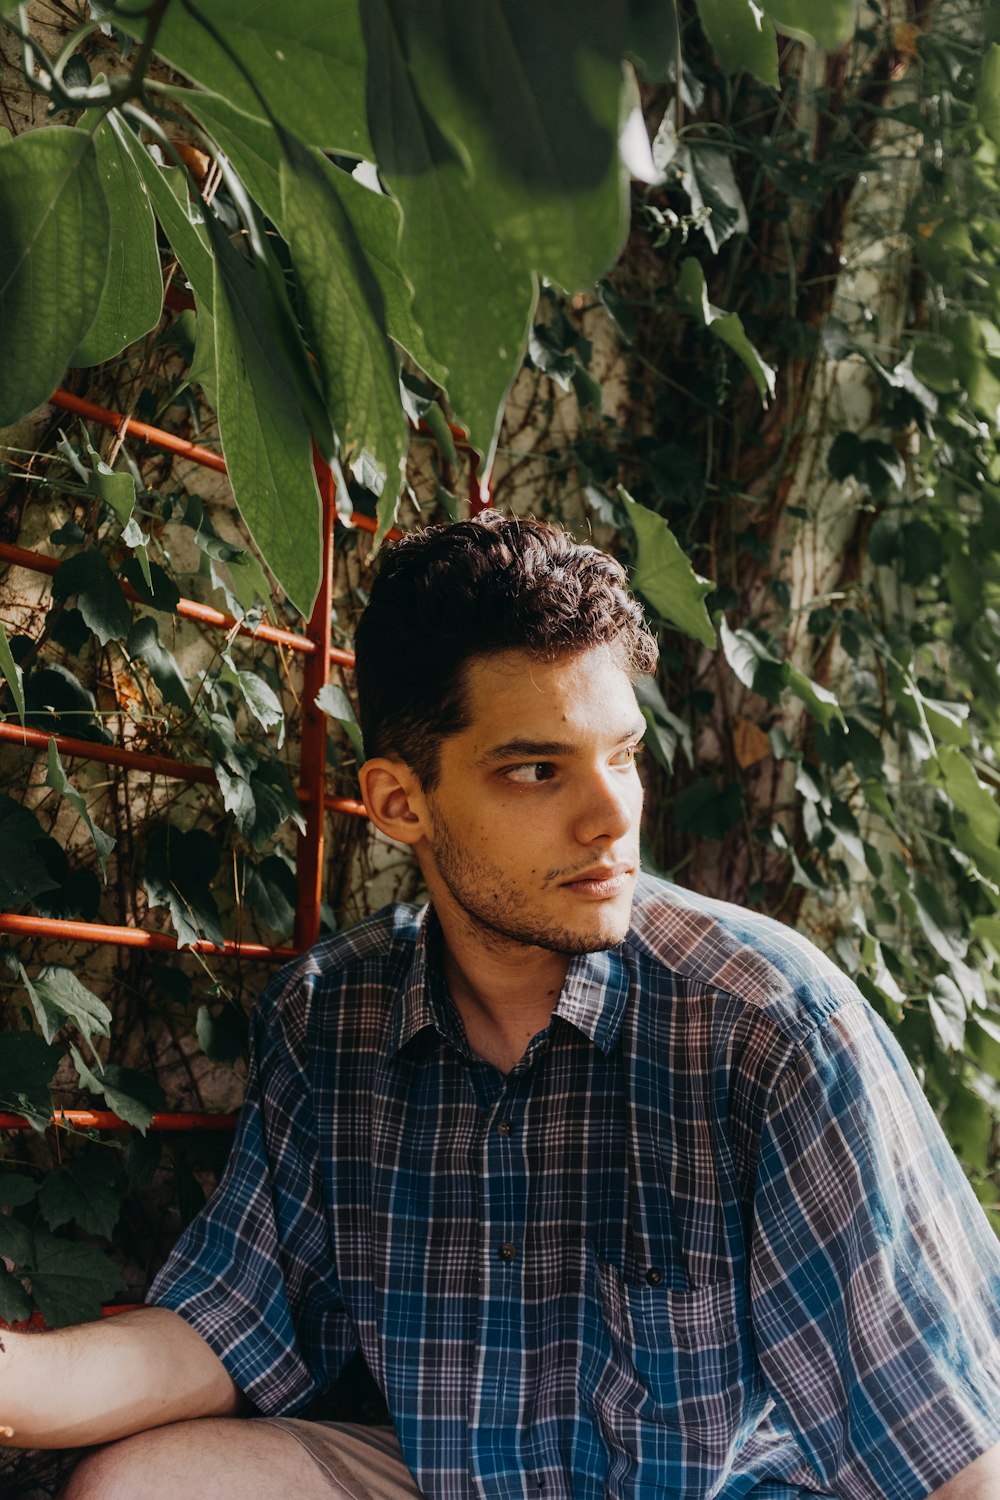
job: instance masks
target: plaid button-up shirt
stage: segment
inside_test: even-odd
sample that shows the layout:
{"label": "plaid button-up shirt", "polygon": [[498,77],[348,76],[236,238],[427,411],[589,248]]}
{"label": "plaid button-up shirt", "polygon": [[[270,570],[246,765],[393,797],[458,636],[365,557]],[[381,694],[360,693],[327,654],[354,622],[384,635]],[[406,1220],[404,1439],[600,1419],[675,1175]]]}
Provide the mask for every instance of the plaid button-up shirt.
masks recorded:
{"label": "plaid button-up shirt", "polygon": [[226,1175],[209,1204],[183,1235],[149,1297],[190,1320],[262,1413],[291,1413],[329,1384],[358,1343],[385,1394],[408,1465],[427,1497],[564,1500],[831,1496],[849,1500],[906,1500],[929,1493],[1000,1438],[1000,1247],[894,1040],[855,988],[802,938],[765,918],[641,877],[629,937],[615,950],[573,958],[551,1022],[507,1076],[472,1056],[441,976],[437,922],[426,911],[398,906],[318,945],[272,984],[257,1007],[246,1103]]}

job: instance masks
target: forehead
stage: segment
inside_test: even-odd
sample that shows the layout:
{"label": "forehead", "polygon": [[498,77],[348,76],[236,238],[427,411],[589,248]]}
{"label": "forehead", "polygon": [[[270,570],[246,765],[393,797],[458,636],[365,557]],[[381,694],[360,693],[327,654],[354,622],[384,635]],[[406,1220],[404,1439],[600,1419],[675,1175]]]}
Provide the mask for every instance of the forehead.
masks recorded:
{"label": "forehead", "polygon": [[633,686],[617,652],[605,645],[543,661],[524,651],[507,651],[473,659],[465,671],[465,700],[470,723],[461,737],[474,739],[478,746],[488,741],[513,737],[548,737],[573,730],[581,733],[630,732],[638,713]]}

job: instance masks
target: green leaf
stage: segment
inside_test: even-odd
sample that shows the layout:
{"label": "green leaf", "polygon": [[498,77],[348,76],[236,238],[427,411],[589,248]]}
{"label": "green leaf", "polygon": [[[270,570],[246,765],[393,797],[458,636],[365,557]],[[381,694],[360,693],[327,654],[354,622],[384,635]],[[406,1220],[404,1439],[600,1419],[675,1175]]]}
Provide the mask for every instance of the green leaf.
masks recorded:
{"label": "green leaf", "polygon": [[140,1190],[150,1186],[161,1161],[162,1155],[162,1140],[153,1134],[144,1136],[136,1131],[130,1135],[124,1154],[124,1166],[130,1188]]}
{"label": "green leaf", "polygon": [[679,793],[672,803],[671,817],[674,824],[680,831],[720,841],[742,819],[744,802],[743,790],[737,783],[727,782],[721,789],[713,776],[696,781]]}
{"label": "green leaf", "polygon": [[249,712],[265,729],[278,728],[277,746],[279,750],[284,743],[285,727],[284,710],[277,696],[265,680],[255,672],[238,670],[229,652],[223,652],[223,661],[229,673],[223,675],[237,687]]}
{"label": "green leaf", "polygon": [[31,1032],[0,1032],[0,1099],[9,1109],[24,1113],[36,1130],[44,1130],[48,1124],[52,1107],[50,1084],[62,1056],[59,1049],[46,1043],[42,1038]]}
{"label": "green leaf", "polygon": [[50,737],[48,747],[48,766],[45,784],[67,800],[83,820],[92,838],[102,873],[106,879],[106,862],[108,856],[115,846],[116,840],[97,828],[91,820],[84,798],[70,783],[63,770],[58,754],[54,738]]}
{"label": "green leaf", "polygon": [[832,721],[844,722],[843,713],[834,694],[824,687],[812,681],[789,661],[781,661],[747,629],[731,630],[724,618],[720,618],[720,638],[725,658],[740,682],[752,691],[777,703],[783,690],[789,690],[802,701],[824,731],[829,731]]}
{"label": "green leaf", "polygon": [[979,780],[973,767],[959,747],[943,745],[938,747],[936,758],[927,762],[926,774],[930,783],[941,786],[954,804],[955,812],[954,825],[956,842],[990,881],[1000,884],[1000,809],[991,790]]}
{"label": "green leaf", "polygon": [[745,68],[762,82],[776,88],[779,84],[777,46],[773,25],[749,0],[696,0],[700,21],[724,71],[731,74]]}
{"label": "green leaf", "polygon": [[199,305],[199,338],[201,334],[201,319],[207,315],[210,322],[213,309],[213,266],[206,233],[199,210],[193,210],[189,204],[186,172],[180,167],[160,167],[124,125],[119,128],[119,139],[130,156],[145,186],[156,215],[194,293]]}
{"label": "green leaf", "polygon": [[120,587],[103,554],[94,548],[66,559],[53,575],[51,588],[53,597],[60,601],[75,596],[84,621],[105,646],[111,639],[123,639],[128,635],[131,624],[131,613]]}
{"label": "green leaf", "polygon": [[162,612],[174,614],[181,595],[177,585],[156,562],[148,561],[139,562],[135,557],[125,560],[118,572],[128,581],[143,603]]}
{"label": "green leaf", "polygon": [[649,735],[646,742],[659,763],[668,773],[672,771],[677,745],[682,745],[689,764],[693,764],[693,745],[690,725],[673,713],[668,706],[654,678],[643,676],[635,682],[636,696],[649,730]]}
{"label": "green leaf", "polygon": [[257,864],[243,855],[237,859],[236,880],[237,901],[249,906],[256,916],[282,937],[288,936],[293,930],[297,901],[297,888],[294,872],[278,854],[271,854]]}
{"label": "green leaf", "polygon": [[97,916],[101,895],[101,885],[95,872],[89,868],[71,868],[64,847],[53,838],[47,838],[36,844],[37,852],[55,885],[55,889],[33,896],[32,903],[37,915],[58,919],[79,918],[84,921],[94,921]]}
{"label": "green leaf", "polygon": [[635,501],[623,488],[619,487],[619,494],[626,507],[626,514],[635,538],[637,557],[632,574],[632,585],[661,617],[710,648],[716,645],[715,633],[704,603],[705,598],[715,586],[696,574],[664,518]]}
{"label": "green leaf", "polygon": [[158,1084],[137,1071],[110,1064],[105,1065],[99,1078],[92,1073],[74,1045],[70,1043],[70,1053],[82,1086],[92,1093],[104,1097],[109,1109],[127,1123],[145,1133],[156,1111],[163,1108],[163,1094]]}
{"label": "green leaf", "polygon": [[0,1320],[9,1325],[28,1319],[31,1314],[32,1307],[31,1300],[20,1280],[0,1261]]}
{"label": "green leaf", "polygon": [[725,312],[709,303],[703,269],[695,258],[689,257],[682,262],[678,282],[678,295],[681,302],[701,324],[727,345],[746,367],[753,378],[763,405],[767,406],[775,390],[776,373],[773,367],[765,362],[747,337],[738,314]]}
{"label": "green leaf", "polygon": [[39,1191],[39,1184],[29,1177],[15,1172],[5,1172],[0,1177],[0,1208],[22,1207],[35,1200]]}
{"label": "green leaf", "polygon": [[237,822],[241,832],[249,837],[254,848],[259,851],[286,820],[292,820],[302,833],[306,830],[294,786],[284,766],[276,761],[268,761],[260,764],[252,773],[249,783],[252,807],[249,815]]}
{"label": "green leaf", "polygon": [[854,31],[857,6],[856,0],[767,0],[766,14],[779,31],[790,36],[815,40],[825,50],[836,50],[849,40]]}
{"label": "green leaf", "polygon": [[0,793],[0,848],[19,851],[17,859],[0,860],[0,904],[7,910],[19,907],[40,893],[57,889],[57,883],[51,876],[44,861],[33,846],[46,838],[45,832],[33,813],[5,793]]}
{"label": "green leaf", "polygon": [[988,47],[979,65],[976,92],[976,116],[980,125],[994,143],[1000,145],[1000,45],[993,41]]}
{"label": "green leaf", "polygon": [[67,1022],[73,1023],[93,1051],[93,1034],[110,1037],[111,1011],[93,992],[79,981],[71,969],[58,965],[46,965],[31,982],[22,965],[19,971],[29,993],[38,1022],[46,1041],[50,1043]]}
{"label": "green leaf", "polygon": [[31,1262],[23,1268],[31,1283],[32,1296],[48,1327],[53,1329],[93,1320],[100,1316],[101,1307],[121,1286],[120,1272],[95,1246],[59,1238],[39,1228],[33,1233]]}
{"label": "green leaf", "polygon": [[289,137],[284,137],[281,168],[282,224],[298,279],[299,294],[310,343],[319,364],[325,402],[341,442],[344,460],[351,462],[367,449],[385,472],[390,501],[393,505],[402,482],[401,467],[408,443],[408,432],[400,401],[397,360],[388,340],[382,295],[334,179],[346,176],[317,153],[310,153]]}
{"label": "green leaf", "polygon": [[190,710],[191,704],[186,685],[173,656],[159,642],[157,623],[152,617],[145,616],[135,621],[128,638],[127,647],[130,656],[144,661],[165,702],[172,704],[185,713]]}
{"label": "green leaf", "polygon": [[15,704],[18,715],[23,726],[25,720],[25,705],[23,685],[23,675],[20,667],[14,660],[3,625],[0,622],[0,671],[7,683]]}
{"label": "green leaf", "polygon": [[44,128],[23,133],[0,151],[0,318],[0,427],[10,424],[48,398],[89,325],[103,290],[108,251],[108,215],[93,142],[87,133],[51,123]]}
{"label": "green leaf", "polygon": [[198,1040],[203,1052],[211,1061],[231,1064],[246,1053],[248,1030],[247,1015],[233,1004],[226,1004],[214,1015],[207,1005],[202,1005],[197,1012],[196,1029]]}
{"label": "green leaf", "polygon": [[[300,138],[327,150],[371,158],[372,152],[366,121],[364,79],[365,57],[357,4],[334,0],[298,0],[292,9],[253,0],[214,0],[205,12],[256,83],[277,118]],[[261,105],[240,68],[203,26],[180,6],[170,6],[155,40],[157,53],[202,87],[216,90],[239,109],[260,116]],[[137,35],[136,23],[116,13],[115,22]]]}
{"label": "green leaf", "polygon": [[294,378],[262,306],[267,290],[218,227],[213,227],[215,336],[219,427],[234,495],[242,517],[266,563],[292,604],[308,619],[320,583],[321,535],[321,502],[312,463],[310,431],[297,398]]}
{"label": "green leaf", "polygon": [[934,977],[933,989],[928,996],[928,1003],[933,1029],[939,1045],[944,1051],[961,1052],[963,1048],[968,1007],[957,985],[948,975],[939,974]]}
{"label": "green leaf", "polygon": [[[731,158],[724,148],[710,145],[689,143],[679,148],[673,162],[681,174],[681,184],[688,195],[695,215],[705,214],[700,226],[714,254],[734,233],[746,234],[749,226],[746,208],[736,180]],[[718,317],[735,317],[734,313],[724,315],[713,309]]]}
{"label": "green leaf", "polygon": [[[98,173],[103,190],[109,218],[108,250],[104,285],[91,322],[69,362],[73,366],[93,366],[112,358],[155,326],[160,318],[163,301],[163,283],[153,215],[144,184],[112,124],[106,118],[93,133]],[[87,115],[77,125],[78,130],[90,128]]]}
{"label": "green leaf", "polygon": [[160,824],[153,829],[147,848],[143,872],[143,879],[150,906],[168,906],[179,947],[190,946],[202,937],[221,948],[224,941],[215,900],[211,893],[210,882],[219,864],[219,846],[211,835],[200,829],[184,832],[171,825]]}
{"label": "green leaf", "polygon": [[832,477],[837,480],[853,477],[870,491],[874,499],[884,499],[890,491],[902,489],[906,478],[905,463],[902,456],[892,445],[876,439],[862,440],[855,432],[845,431],[838,434],[831,446],[827,458],[827,467]]}
{"label": "green leaf", "polygon": [[352,704],[343,689],[332,683],[327,683],[322,687],[315,700],[317,707],[342,725],[354,751],[359,764],[364,760],[364,752],[362,736]]}
{"label": "green leaf", "polygon": [[50,1172],[43,1183],[39,1197],[41,1212],[49,1228],[55,1230],[68,1223],[75,1223],[86,1232],[106,1238],[110,1237],[119,1218],[120,1206],[117,1165],[109,1156],[103,1153],[86,1156]]}
{"label": "green leaf", "polygon": [[435,359],[447,370],[446,388],[451,405],[481,453],[490,451],[498,429],[503,402],[522,359],[535,301],[531,270],[515,246],[506,247],[487,215],[485,205],[496,185],[492,180],[474,182],[461,153],[450,145],[424,103],[400,45],[399,27],[385,0],[374,0],[361,11],[368,35],[369,101],[379,165],[403,211],[403,226],[399,249],[401,269],[414,288],[414,314]]}

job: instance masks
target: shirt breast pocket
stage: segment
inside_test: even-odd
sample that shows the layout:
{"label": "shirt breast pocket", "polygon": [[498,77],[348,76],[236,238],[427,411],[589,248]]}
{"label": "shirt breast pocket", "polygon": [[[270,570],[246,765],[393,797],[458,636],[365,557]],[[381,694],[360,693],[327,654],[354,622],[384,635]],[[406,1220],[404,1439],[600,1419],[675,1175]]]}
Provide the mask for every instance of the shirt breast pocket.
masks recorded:
{"label": "shirt breast pocket", "polygon": [[661,1493],[708,1496],[726,1472],[746,1432],[747,1417],[758,1407],[762,1383],[756,1372],[745,1293],[733,1279],[682,1292],[659,1285],[626,1283],[611,1265],[593,1256],[588,1330],[581,1370],[584,1399],[590,1406],[610,1454],[609,1495],[645,1495],[644,1477],[657,1474]]}

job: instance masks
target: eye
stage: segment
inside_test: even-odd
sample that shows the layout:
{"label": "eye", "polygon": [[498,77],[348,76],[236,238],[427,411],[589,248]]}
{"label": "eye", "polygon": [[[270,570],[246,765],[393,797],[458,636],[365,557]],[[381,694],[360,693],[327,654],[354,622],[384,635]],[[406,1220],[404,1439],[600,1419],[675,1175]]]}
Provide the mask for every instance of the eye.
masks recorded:
{"label": "eye", "polygon": [[613,764],[621,766],[628,766],[634,763],[638,756],[642,753],[643,747],[642,742],[633,742],[622,748],[614,758]]}
{"label": "eye", "polygon": [[555,767],[549,762],[531,762],[507,769],[504,773],[504,779],[518,785],[535,785],[548,780],[555,774]]}

